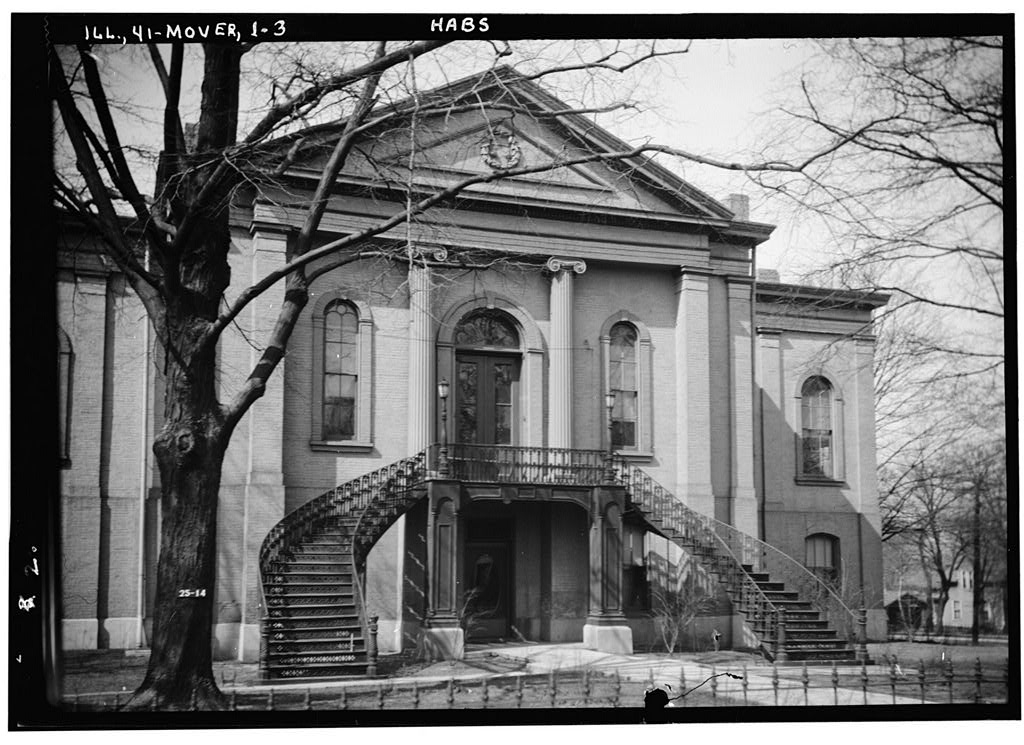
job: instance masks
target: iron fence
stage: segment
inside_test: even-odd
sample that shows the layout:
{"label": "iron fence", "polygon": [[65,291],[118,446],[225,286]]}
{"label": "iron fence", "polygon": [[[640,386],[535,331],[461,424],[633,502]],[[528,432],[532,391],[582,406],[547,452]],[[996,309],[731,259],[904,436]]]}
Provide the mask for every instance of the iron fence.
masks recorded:
{"label": "iron fence", "polygon": [[[674,671],[651,667],[645,674],[587,671],[501,674],[469,680],[452,678],[441,680],[364,681],[315,688],[266,686],[224,690],[227,709],[234,712],[383,710],[569,708],[642,708],[647,692],[661,687],[673,707],[739,706],[818,706],[919,704],[1000,704],[1009,703],[1009,665],[983,667],[981,661],[955,668],[953,664],[939,662],[902,667],[897,663],[874,666],[791,667],[775,665],[732,667],[724,670],[681,666]],[[129,701],[130,693],[65,695],[64,707],[71,711],[115,711]],[[158,699],[150,708],[161,710]]]}

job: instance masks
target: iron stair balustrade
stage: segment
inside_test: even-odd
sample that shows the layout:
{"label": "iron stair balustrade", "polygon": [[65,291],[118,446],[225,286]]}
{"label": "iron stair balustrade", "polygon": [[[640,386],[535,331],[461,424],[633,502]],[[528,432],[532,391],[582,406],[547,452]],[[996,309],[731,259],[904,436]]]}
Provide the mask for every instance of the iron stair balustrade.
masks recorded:
{"label": "iron stair balustrade", "polygon": [[367,557],[373,546],[393,524],[426,494],[416,491],[427,476],[428,448],[414,456],[397,462],[375,473],[386,471],[388,476],[383,489],[378,489],[378,497],[361,511],[353,529],[350,558],[358,613],[363,626],[364,637],[367,641],[367,676],[374,677],[377,672],[377,616],[367,616],[364,583]]}
{"label": "iron stair balustrade", "polygon": [[[354,570],[355,530],[360,518],[376,500],[388,501],[394,488],[404,489],[426,477],[426,450],[349,481],[311,500],[290,513],[270,530],[261,547],[259,564],[261,615],[260,680],[312,677],[337,674],[339,668],[349,668],[367,653],[368,627],[358,576]],[[306,586],[307,593],[296,593],[307,598],[313,617],[296,619],[290,613],[288,584]],[[319,617],[329,624],[318,629],[328,631],[331,638],[312,642],[312,646],[328,646],[333,648],[302,652],[306,630],[318,631],[317,627],[304,626]],[[361,638],[350,631],[335,637],[346,626],[345,619],[351,615],[361,630]],[[289,567],[304,565],[311,569],[293,573],[309,577],[288,581]],[[338,557],[330,561],[302,561],[305,555]],[[384,532],[386,525],[365,546],[364,556]],[[335,614],[321,613],[327,606],[341,609]],[[404,475],[400,481],[393,478],[398,473]],[[345,602],[350,595],[353,601],[350,605]],[[318,573],[314,567],[324,565]],[[324,541],[327,536],[338,539]]]}
{"label": "iron stair balustrade", "polygon": [[613,458],[613,467],[618,483],[626,488],[631,507],[638,511],[651,528],[673,542],[693,557],[707,571],[715,576],[739,610],[748,620],[767,656],[776,661],[785,655],[784,618],[781,611],[743,567],[743,563],[715,531],[710,519],[686,506],[670,492],[637,467],[619,458]]}
{"label": "iron stair balustrade", "polygon": [[[747,618],[765,650],[772,650],[772,656],[782,661],[795,655],[803,660],[849,658],[853,655],[867,662],[864,611],[857,615],[847,607],[831,587],[792,558],[768,544],[725,523],[692,510],[640,469],[618,457],[613,462],[618,481],[625,485],[633,507],[639,510],[650,525],[699,560],[705,568],[722,578],[730,596]],[[845,632],[847,643],[853,640],[853,629],[859,629],[855,652],[848,646],[840,648],[836,628]],[[818,618],[808,619],[802,605],[809,605]],[[801,623],[811,624],[810,628],[800,628]],[[787,615],[787,605],[794,606]],[[820,628],[821,618],[826,628]]]}

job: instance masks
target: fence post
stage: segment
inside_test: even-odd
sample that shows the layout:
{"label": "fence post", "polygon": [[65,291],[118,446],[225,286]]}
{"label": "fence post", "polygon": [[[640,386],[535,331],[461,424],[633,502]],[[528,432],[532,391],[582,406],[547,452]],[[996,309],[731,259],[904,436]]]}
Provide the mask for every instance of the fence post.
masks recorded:
{"label": "fence post", "polygon": [[982,668],[980,657],[976,657],[975,674],[975,699],[974,703],[977,704],[981,702],[981,685],[983,681]]}
{"label": "fence post", "polygon": [[584,706],[589,706],[590,698],[590,688],[589,669],[585,668],[583,672],[582,688],[584,701]]}
{"label": "fence post", "polygon": [[377,646],[378,616],[372,614],[368,619],[367,627],[368,631],[367,648],[367,657],[368,661],[367,670],[367,675],[373,677],[377,675],[378,645]]}
{"label": "fence post", "polygon": [[340,691],[339,704],[339,708],[342,710],[347,710],[348,706],[347,695],[347,687],[342,687]]}
{"label": "fence post", "polygon": [[786,613],[784,608],[779,608],[776,613],[777,630],[776,643],[776,660],[780,662],[788,662],[788,653],[786,650]]}
{"label": "fence post", "polygon": [[448,682],[446,700],[447,698],[447,705],[449,709],[453,708],[454,702],[454,678],[450,678]]}
{"label": "fence post", "polygon": [[778,706],[778,692],[779,684],[778,669],[777,664],[773,661],[773,667],[772,684],[774,692],[774,700],[775,706]]}
{"label": "fence post", "polygon": [[867,641],[867,610],[863,606],[859,609],[857,618],[858,631],[857,658],[865,662],[868,660]]}
{"label": "fence post", "polygon": [[682,702],[681,705],[684,706],[686,705],[686,689],[685,670],[685,666],[681,662],[680,673],[680,695],[682,698],[678,699]]}
{"label": "fence post", "polygon": [[889,672],[892,699],[892,703],[896,704],[896,664],[894,658],[890,662],[890,674]]}
{"label": "fence post", "polygon": [[274,690],[272,687],[269,691],[266,705],[268,710],[274,710]]}
{"label": "fence post", "polygon": [[229,711],[237,711],[237,695],[235,690],[232,690],[229,696]]}
{"label": "fence post", "polygon": [[384,692],[384,688],[382,684],[378,682],[377,689],[377,706],[378,710],[383,710],[384,706],[384,700],[385,696]]}
{"label": "fence post", "polygon": [[866,706],[868,702],[868,689],[869,679],[866,665],[866,661],[862,661],[862,672],[861,676],[863,696],[863,702]]}
{"label": "fence post", "polygon": [[808,693],[809,683],[809,679],[807,665],[806,661],[804,661],[802,667],[802,682],[805,702],[805,706],[809,706]]}
{"label": "fence post", "polygon": [[554,670],[549,672],[549,694],[550,708],[555,708],[557,696],[556,679]]}
{"label": "fence post", "polygon": [[712,705],[717,705],[717,695],[718,681],[716,669],[716,665],[712,665],[711,676],[711,681],[710,685],[712,697]]}
{"label": "fence post", "polygon": [[[616,669],[614,677],[614,692],[613,707],[617,708],[619,706],[621,693],[621,678],[618,670]],[[1007,669],[1006,673],[1008,681],[1009,671],[1009,666],[1007,663]]]}
{"label": "fence post", "polygon": [[833,659],[832,666],[831,680],[834,694],[834,705],[838,705],[838,685],[839,681],[837,663]]}
{"label": "fence post", "polygon": [[420,701],[420,695],[418,687],[418,684],[414,679],[413,684],[412,694],[413,702],[413,709],[418,709]]}
{"label": "fence post", "polygon": [[749,683],[747,667],[746,663],[744,663],[743,668],[743,674],[742,685],[744,700],[744,706],[748,706],[748,691]]}
{"label": "fence post", "polygon": [[486,709],[488,704],[489,696],[488,686],[488,682],[487,678],[484,678],[482,683],[481,690],[481,698],[482,708]]}
{"label": "fence post", "polygon": [[521,708],[522,704],[523,694],[523,676],[517,676],[515,696],[516,704],[516,709]]}
{"label": "fence post", "polygon": [[919,671],[918,676],[921,695],[921,702],[922,704],[926,703],[925,693],[926,687],[926,679],[925,664],[922,658],[919,661]]}
{"label": "fence post", "polygon": [[947,662],[945,673],[947,681],[948,695],[948,701],[951,705],[954,699],[953,692],[953,678],[954,676],[952,660],[950,658]]}

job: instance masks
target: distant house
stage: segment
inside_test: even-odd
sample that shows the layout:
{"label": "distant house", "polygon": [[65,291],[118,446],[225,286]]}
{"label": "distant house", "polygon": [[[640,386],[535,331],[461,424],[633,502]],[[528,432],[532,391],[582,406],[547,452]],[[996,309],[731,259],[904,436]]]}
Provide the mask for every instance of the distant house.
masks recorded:
{"label": "distant house", "polygon": [[[628,651],[655,644],[652,591],[688,555],[722,588],[713,620],[732,645],[772,648],[782,618],[796,659],[802,630],[818,628],[817,610],[773,585],[760,569],[797,591],[834,599],[854,612],[863,604],[869,636],[885,634],[875,457],[871,317],[886,297],[766,281],[755,272],[755,255],[773,227],[750,219],[743,197],[722,204],[650,160],[623,166],[596,163],[478,185],[463,193],[456,204],[377,237],[382,246],[406,248],[403,261],[371,260],[319,273],[279,374],[236,431],[224,463],[218,517],[214,637],[219,658],[262,659],[268,672],[286,677],[338,673],[346,663],[363,663],[373,615],[382,653],[420,645],[430,653],[458,656],[466,640],[522,638]],[[159,534],[159,474],[149,448],[162,417],[161,359],[138,302],[116,271],[90,250],[90,238],[68,223],[63,230],[58,294],[62,388],[62,636],[65,649],[147,646]],[[494,104],[510,95],[540,113],[565,107],[536,84],[500,71],[448,86],[448,96],[471,95],[480,108],[419,121],[418,167],[410,177],[408,135],[399,129],[367,133],[334,190],[322,227],[322,243],[360,229],[404,205],[406,180],[425,190],[521,163],[541,162],[575,146],[612,151],[625,145],[582,117],[510,116]],[[301,195],[315,184],[319,162],[296,162],[277,192],[248,193],[232,204],[231,294],[283,263],[288,240],[299,224]],[[219,385],[224,397],[244,379],[277,312],[280,286],[252,305],[218,350]]]}

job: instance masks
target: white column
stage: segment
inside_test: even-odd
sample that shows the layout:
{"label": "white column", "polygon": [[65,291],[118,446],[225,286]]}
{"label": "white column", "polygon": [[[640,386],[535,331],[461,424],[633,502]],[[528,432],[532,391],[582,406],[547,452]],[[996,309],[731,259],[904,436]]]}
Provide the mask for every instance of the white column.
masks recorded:
{"label": "white column", "polygon": [[731,514],[734,527],[752,536],[758,536],[757,506],[754,485],[753,441],[753,370],[751,281],[746,278],[728,278],[729,345],[731,374],[730,394],[732,399],[730,496],[732,504]]}
{"label": "white column", "polygon": [[710,417],[710,352],[708,271],[682,266],[677,289],[679,297],[677,309],[676,334],[677,414],[677,496],[698,512],[713,517],[715,513],[711,482]]}
{"label": "white column", "polygon": [[580,260],[567,261],[551,257],[545,267],[551,272],[550,308],[549,417],[548,447],[571,448],[573,441],[573,427],[572,418],[573,396],[572,384],[573,374],[573,274],[582,274],[586,269],[586,263]]}
{"label": "white column", "polygon": [[412,455],[426,448],[431,442],[431,417],[433,398],[435,394],[433,385],[434,355],[433,327],[430,310],[431,282],[430,269],[414,263],[409,269],[409,329],[408,380],[408,453]]}

